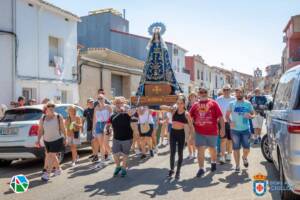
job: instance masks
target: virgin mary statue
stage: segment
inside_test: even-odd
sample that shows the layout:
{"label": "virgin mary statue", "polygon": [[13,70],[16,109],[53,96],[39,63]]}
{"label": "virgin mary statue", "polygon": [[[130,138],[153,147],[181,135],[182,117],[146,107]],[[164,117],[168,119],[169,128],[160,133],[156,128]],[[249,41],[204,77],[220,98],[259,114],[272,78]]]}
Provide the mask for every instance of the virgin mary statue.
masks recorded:
{"label": "virgin mary statue", "polygon": [[144,90],[145,84],[170,84],[172,91],[170,95],[173,95],[182,92],[182,90],[179,85],[175,77],[170,61],[167,47],[163,40],[161,36],[165,30],[165,27],[161,24],[154,24],[149,27],[149,33],[152,33],[152,37],[147,47],[148,52],[147,59],[144,66],[143,72],[137,92],[137,96],[144,96],[145,92]]}

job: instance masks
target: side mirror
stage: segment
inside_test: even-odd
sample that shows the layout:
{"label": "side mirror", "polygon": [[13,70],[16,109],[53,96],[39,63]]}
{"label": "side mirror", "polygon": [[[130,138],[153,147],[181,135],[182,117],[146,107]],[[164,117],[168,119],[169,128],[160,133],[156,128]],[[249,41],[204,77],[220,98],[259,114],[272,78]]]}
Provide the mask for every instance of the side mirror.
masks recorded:
{"label": "side mirror", "polygon": [[272,110],[274,105],[273,101],[270,101],[268,105],[268,110],[271,111]]}

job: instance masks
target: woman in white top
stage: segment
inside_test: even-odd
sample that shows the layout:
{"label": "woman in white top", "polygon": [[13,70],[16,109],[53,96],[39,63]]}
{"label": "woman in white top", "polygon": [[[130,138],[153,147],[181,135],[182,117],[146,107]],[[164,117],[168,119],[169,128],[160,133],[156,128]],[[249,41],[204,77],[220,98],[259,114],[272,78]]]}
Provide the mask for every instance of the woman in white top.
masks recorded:
{"label": "woman in white top", "polygon": [[98,103],[94,109],[93,129],[94,130],[95,144],[97,151],[97,153],[100,147],[101,158],[102,157],[101,161],[104,161],[105,159],[105,152],[108,151],[110,152],[110,147],[108,150],[109,145],[104,143],[104,138],[105,126],[111,115],[112,111],[112,110],[111,106],[105,103],[105,98],[103,94],[99,94],[98,97]]}
{"label": "woman in white top", "polygon": [[152,137],[154,122],[152,115],[152,111],[147,107],[140,107],[138,110],[138,117],[139,115],[138,123],[138,127],[140,135],[140,142],[142,153],[141,159],[147,158],[146,157],[146,146],[148,146],[148,150],[150,151],[150,156],[153,157],[154,155],[154,153],[152,147],[153,147],[152,142]]}

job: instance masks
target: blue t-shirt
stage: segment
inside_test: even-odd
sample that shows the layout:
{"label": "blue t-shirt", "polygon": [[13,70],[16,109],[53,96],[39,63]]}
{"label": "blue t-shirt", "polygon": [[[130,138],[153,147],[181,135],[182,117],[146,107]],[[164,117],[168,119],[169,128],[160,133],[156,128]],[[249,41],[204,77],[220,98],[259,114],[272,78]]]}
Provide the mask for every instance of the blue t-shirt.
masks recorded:
{"label": "blue t-shirt", "polygon": [[232,101],[229,106],[229,109],[231,112],[232,123],[234,124],[234,127],[232,127],[233,130],[242,131],[249,130],[249,125],[250,127],[249,121],[250,120],[244,117],[245,113],[249,113],[253,112],[253,108],[252,104],[248,101],[240,101],[234,100],[236,101]]}

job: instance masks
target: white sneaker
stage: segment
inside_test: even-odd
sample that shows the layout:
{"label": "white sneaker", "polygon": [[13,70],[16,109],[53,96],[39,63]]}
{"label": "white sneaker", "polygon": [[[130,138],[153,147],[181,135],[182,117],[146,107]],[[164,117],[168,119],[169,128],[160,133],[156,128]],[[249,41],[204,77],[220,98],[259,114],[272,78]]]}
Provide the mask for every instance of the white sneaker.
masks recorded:
{"label": "white sneaker", "polygon": [[57,169],[56,171],[55,169],[54,176],[58,176],[61,175],[62,171],[62,170]]}
{"label": "white sneaker", "polygon": [[225,164],[225,157],[223,156],[221,156],[219,160],[220,162],[220,164]]}
{"label": "white sneaker", "polygon": [[226,154],[225,156],[225,160],[229,162],[231,161],[231,154]]}
{"label": "white sneaker", "polygon": [[76,166],[76,162],[74,160],[72,163],[72,167]]}
{"label": "white sneaker", "polygon": [[44,172],[41,178],[43,181],[47,181],[51,178],[49,178],[49,174],[46,172]]}
{"label": "white sneaker", "polygon": [[104,168],[104,163],[102,162],[98,162],[94,167],[94,169],[100,169]]}
{"label": "white sneaker", "polygon": [[187,159],[192,160],[195,158],[191,155],[189,155]]}
{"label": "white sneaker", "polygon": [[195,151],[193,154],[193,159],[197,158]]}
{"label": "white sneaker", "polygon": [[135,154],[137,155],[141,154],[141,151],[139,149],[135,149]]}

